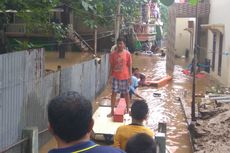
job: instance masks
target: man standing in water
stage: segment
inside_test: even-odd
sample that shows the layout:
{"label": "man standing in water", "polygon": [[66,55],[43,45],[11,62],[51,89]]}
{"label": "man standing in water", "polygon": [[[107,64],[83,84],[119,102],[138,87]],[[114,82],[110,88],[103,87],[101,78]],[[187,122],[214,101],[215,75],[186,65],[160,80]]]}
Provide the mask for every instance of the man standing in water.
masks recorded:
{"label": "man standing in water", "polygon": [[111,106],[111,113],[106,116],[110,117],[114,115],[114,108],[116,100],[116,97],[117,93],[120,93],[124,95],[126,101],[127,111],[128,113],[129,109],[129,100],[130,102],[129,93],[129,88],[131,81],[132,71],[131,66],[132,68],[132,61],[131,54],[125,49],[125,45],[124,40],[125,39],[119,38],[117,40],[117,46],[115,50],[111,53],[110,58],[110,74],[112,77],[112,87]]}

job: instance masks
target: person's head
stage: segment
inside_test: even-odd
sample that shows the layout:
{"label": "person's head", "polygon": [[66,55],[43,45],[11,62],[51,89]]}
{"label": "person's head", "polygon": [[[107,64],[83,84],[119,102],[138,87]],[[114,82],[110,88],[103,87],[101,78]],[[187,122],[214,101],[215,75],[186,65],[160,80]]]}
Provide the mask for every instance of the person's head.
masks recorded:
{"label": "person's head", "polygon": [[132,68],[132,73],[135,75],[137,72],[137,68],[133,67]]}
{"label": "person's head", "polygon": [[131,107],[131,115],[132,119],[134,119],[138,121],[142,121],[146,119],[148,114],[149,108],[148,110],[148,106],[146,102],[147,101],[140,99],[142,100],[137,99],[139,100],[134,100],[134,101]]}
{"label": "person's head", "polygon": [[128,153],[156,153],[156,144],[153,138],[150,136],[144,133],[140,133],[138,134],[137,134],[131,137],[127,142],[125,150]]}
{"label": "person's head", "polygon": [[92,114],[92,107],[91,102],[87,100],[82,96],[78,93],[73,91],[69,91],[58,96],[51,100],[48,105],[48,112],[49,128],[52,134],[60,139],[66,143],[68,143],[79,140],[89,134],[92,129],[93,125]]}
{"label": "person's head", "polygon": [[137,77],[138,79],[139,77],[139,69],[137,68],[133,68],[132,71],[133,75]]}
{"label": "person's head", "polygon": [[125,50],[125,42],[124,38],[120,37],[117,39],[117,47],[118,51],[123,51],[124,48]]}

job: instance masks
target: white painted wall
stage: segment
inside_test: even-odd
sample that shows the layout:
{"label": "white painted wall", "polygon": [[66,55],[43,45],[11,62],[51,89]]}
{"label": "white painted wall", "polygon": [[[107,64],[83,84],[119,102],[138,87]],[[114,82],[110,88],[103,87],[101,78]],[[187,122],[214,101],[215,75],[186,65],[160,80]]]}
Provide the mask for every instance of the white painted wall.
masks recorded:
{"label": "white painted wall", "polygon": [[[193,18],[177,18],[176,21],[176,37],[175,44],[176,54],[180,56],[184,56],[185,54],[186,47],[188,49],[190,49],[190,34],[189,32],[184,30],[186,28],[188,28],[188,21],[191,20],[195,21],[195,19]],[[193,52],[190,52],[190,57],[191,57]],[[195,23],[194,21],[194,25],[195,27]]]}
{"label": "white painted wall", "polygon": [[[223,24],[225,25],[223,43],[223,53],[230,52],[230,17],[227,15],[230,15],[229,11],[230,1],[230,0],[210,0],[211,5],[210,12],[209,20],[209,24]],[[226,56],[228,55],[223,54],[222,59],[222,71],[221,76],[218,76],[218,63],[219,43],[219,34],[217,37],[216,53],[215,70],[216,71],[210,71],[212,76],[219,80],[222,83],[226,86],[230,87],[230,55]],[[212,32],[209,31],[208,34],[208,53],[207,55],[209,59],[212,59],[212,50],[213,40],[213,36]]]}

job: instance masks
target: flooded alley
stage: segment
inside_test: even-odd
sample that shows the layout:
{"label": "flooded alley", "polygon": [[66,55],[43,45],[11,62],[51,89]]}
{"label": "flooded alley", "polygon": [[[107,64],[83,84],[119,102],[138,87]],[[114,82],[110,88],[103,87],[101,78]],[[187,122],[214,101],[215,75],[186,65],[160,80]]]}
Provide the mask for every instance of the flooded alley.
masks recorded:
{"label": "flooded alley", "polygon": [[[230,38],[230,19],[223,16],[229,12],[230,0],[121,0],[111,1],[105,0],[95,1],[91,0],[73,1],[52,0],[32,1],[2,1],[0,3],[0,146],[0,153],[20,153],[31,152],[48,153],[51,149],[56,148],[61,150],[91,140],[98,144],[102,148],[106,148],[114,143],[119,132],[118,128],[123,125],[131,125],[146,126],[151,134],[150,140],[154,139],[158,152],[169,153],[230,153]],[[56,122],[64,127],[72,127],[65,130],[69,135],[65,134],[64,130],[60,132],[67,137],[74,136],[74,133],[81,130],[72,124],[81,125],[84,117],[89,116],[88,127],[82,128],[86,133],[67,141],[57,134],[55,127],[50,120],[49,106],[53,99],[73,90],[88,101],[89,110],[77,120],[77,116],[64,118],[64,113],[75,114],[80,111],[75,109],[59,112],[59,109],[55,108],[56,118],[67,122]],[[144,119],[136,119],[132,105],[136,99],[141,100],[146,107]],[[86,153],[87,146],[77,149]],[[131,77],[131,66],[134,72]],[[139,107],[135,110],[145,110]],[[59,143],[59,138],[64,144]],[[72,152],[78,152],[75,148]],[[71,100],[75,102],[79,100]]]}
{"label": "flooded alley", "polygon": [[[158,123],[163,122],[167,123],[167,139],[166,137],[167,145],[167,151],[171,153],[192,153],[192,146],[189,133],[188,131],[188,127],[184,112],[182,108],[181,104],[177,99],[178,97],[183,98],[186,102],[188,107],[190,108],[191,99],[192,95],[192,77],[187,75],[183,74],[182,70],[187,66],[189,62],[184,59],[177,59],[173,75],[173,79],[166,85],[158,88],[154,87],[139,87],[138,90],[139,94],[146,99],[150,109],[149,117],[147,121],[147,125],[157,132]],[[138,67],[140,71],[144,73],[148,80],[152,80],[166,75],[166,58],[157,56],[159,55],[149,56],[133,55],[133,67]],[[207,74],[205,78],[196,80],[196,93],[204,93],[205,90],[214,83]],[[109,97],[111,93],[110,86],[110,84],[97,99],[96,102],[104,101],[104,97]],[[160,96],[154,97],[154,93],[160,93]],[[183,94],[186,93],[186,95]]]}
{"label": "flooded alley", "polygon": [[[173,80],[168,84],[162,87],[157,88],[151,87],[145,87],[139,89],[141,96],[145,97],[148,103],[150,108],[150,112],[149,117],[147,122],[150,127],[157,131],[157,127],[159,122],[163,122],[167,123],[167,136],[166,140],[167,144],[167,150],[171,153],[191,153],[192,151],[189,134],[187,128],[187,124],[185,121],[184,115],[180,103],[176,99],[181,92],[181,89],[186,88],[190,89],[189,84],[191,84],[190,79],[184,76],[181,71],[182,68],[179,66],[175,69],[175,73],[173,75]],[[134,56],[133,61],[134,59],[134,67],[139,67],[142,72],[146,74],[147,78],[155,78],[166,75],[166,63],[165,59],[157,56],[145,57],[147,56]],[[160,97],[154,97],[153,94],[155,92],[162,94]],[[184,87],[185,83],[187,85]],[[145,63],[144,64],[139,63]]]}
{"label": "flooded alley", "polygon": [[[173,78],[167,85],[158,88],[154,87],[139,87],[138,90],[139,94],[146,99],[150,109],[149,117],[147,121],[147,125],[157,132],[158,123],[163,122],[167,123],[167,136],[166,140],[167,144],[167,151],[171,153],[192,153],[192,147],[185,117],[180,102],[177,101],[177,97],[181,96],[186,90],[187,95],[186,99],[188,103],[188,106],[191,100],[192,82],[192,76],[187,76],[182,73],[183,68],[188,64],[184,59],[178,59],[174,69]],[[166,58],[157,56],[159,55],[149,56],[145,56],[133,55],[133,67],[138,67],[140,71],[144,73],[149,80],[160,77],[166,75]],[[111,91],[111,86],[112,85],[108,84],[104,91],[98,97],[95,101],[94,105],[96,110],[98,104],[106,98],[104,97],[110,97]],[[208,79],[201,79],[203,80],[198,80],[197,87],[199,89],[197,92],[205,91],[204,90],[206,86],[203,85],[209,83]],[[44,153],[50,148],[55,147],[55,143],[52,139],[48,144],[44,146],[44,147],[40,153]],[[154,97],[153,93],[160,93],[160,97]],[[47,66],[49,69],[49,59],[47,59]],[[74,61],[69,60],[64,63],[72,62]],[[77,56],[76,54],[71,56]]]}

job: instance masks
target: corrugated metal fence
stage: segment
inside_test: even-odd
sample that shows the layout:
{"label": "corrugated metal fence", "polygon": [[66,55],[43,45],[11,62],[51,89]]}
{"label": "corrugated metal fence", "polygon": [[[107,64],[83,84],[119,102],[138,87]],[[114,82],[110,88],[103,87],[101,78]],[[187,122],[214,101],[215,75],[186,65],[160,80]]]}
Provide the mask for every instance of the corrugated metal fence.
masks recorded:
{"label": "corrugated metal fence", "polygon": [[[101,64],[96,63],[95,60],[88,61],[50,74],[45,76],[44,71],[44,49],[38,49],[36,50],[26,51],[0,55],[0,151],[5,148],[17,142],[22,139],[22,129],[29,126],[37,126],[39,131],[41,131],[47,128],[47,115],[46,106],[50,99],[59,94],[59,91],[63,92],[69,90],[74,90],[81,93],[90,100],[93,100],[98,93],[103,89],[108,79],[108,72],[109,68],[108,63],[108,55],[102,55]],[[8,152],[20,152],[20,145],[12,149]],[[39,137],[39,142],[44,143],[46,133]]]}
{"label": "corrugated metal fence", "polygon": [[99,65],[95,60],[84,62],[62,70],[61,73],[61,83],[60,88],[61,86],[61,92],[64,92],[69,90],[73,90],[78,92],[89,99],[89,100],[93,100],[98,93],[105,87],[108,77],[108,69],[109,71],[108,62],[108,55],[107,57],[106,55],[102,57],[101,62]]}

